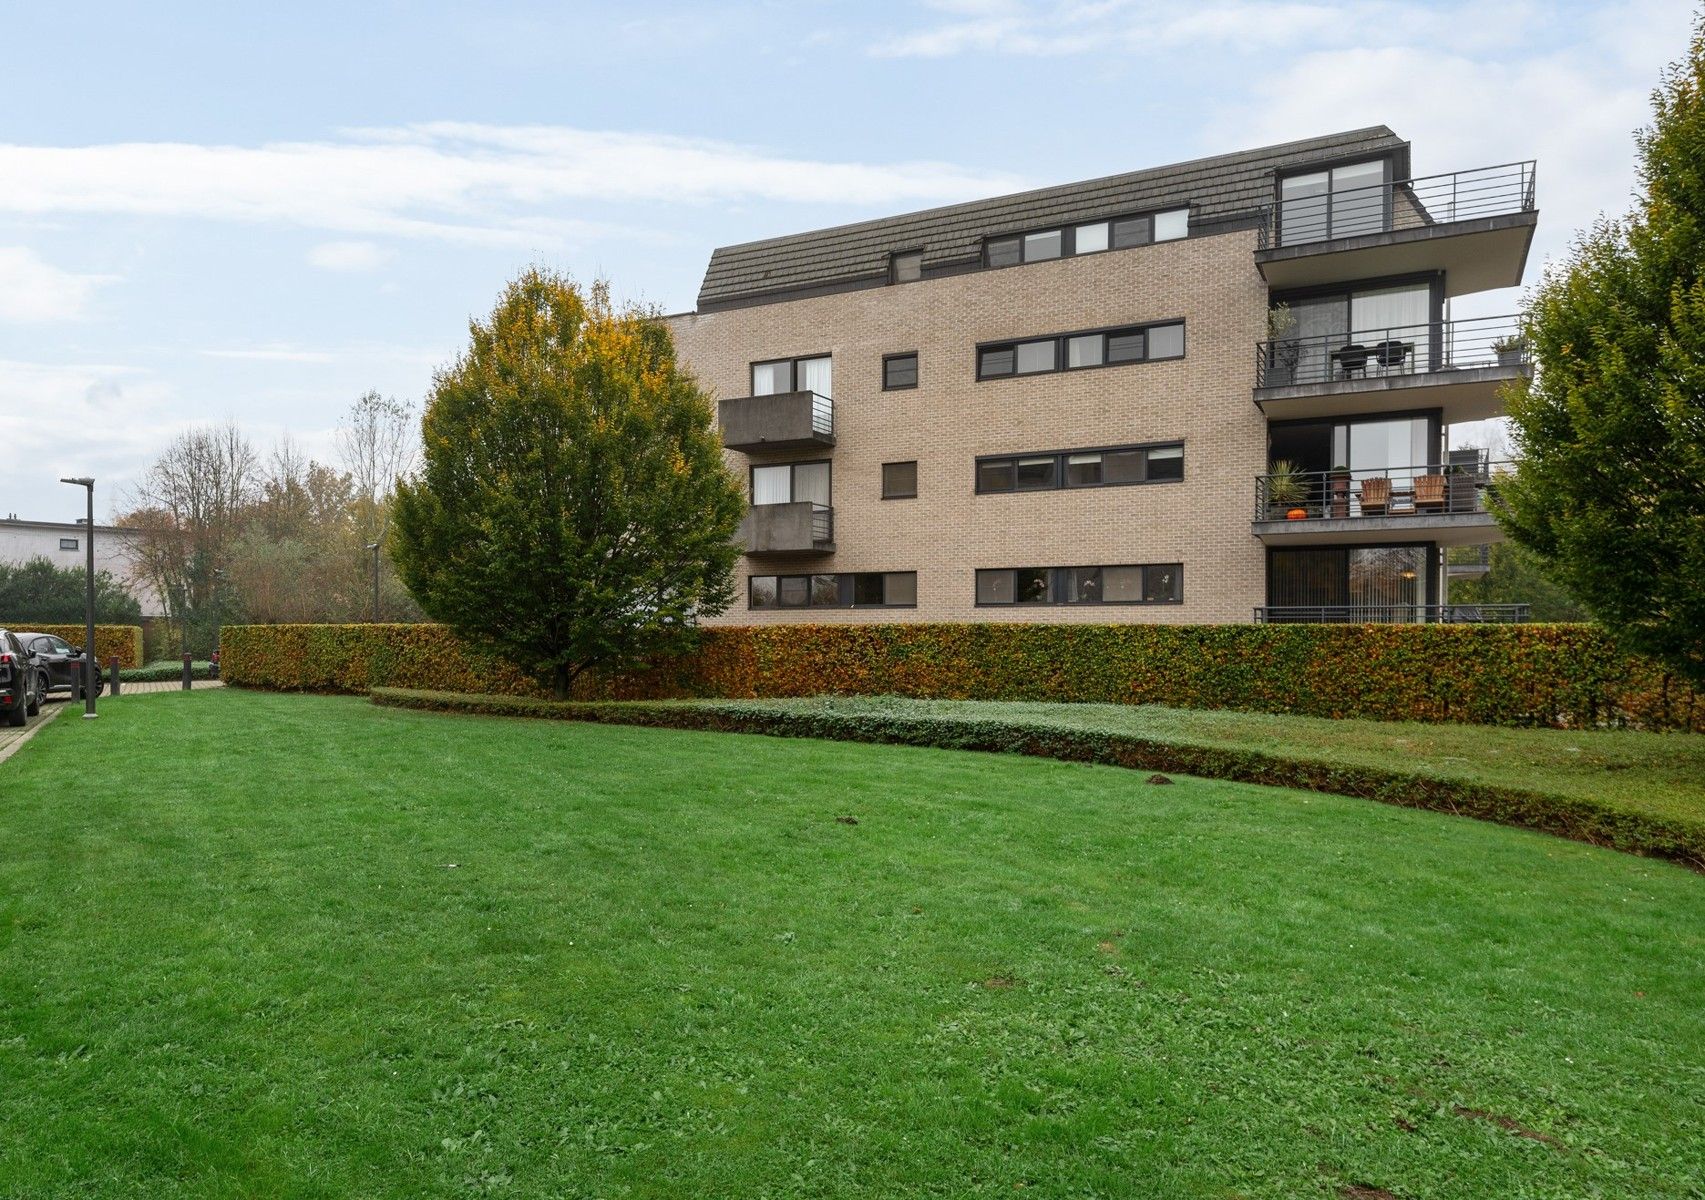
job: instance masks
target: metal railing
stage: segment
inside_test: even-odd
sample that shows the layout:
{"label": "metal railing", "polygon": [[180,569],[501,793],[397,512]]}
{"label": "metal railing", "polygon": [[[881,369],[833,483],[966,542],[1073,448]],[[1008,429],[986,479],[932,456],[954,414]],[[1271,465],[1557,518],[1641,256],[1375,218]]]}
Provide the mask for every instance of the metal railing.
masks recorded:
{"label": "metal railing", "polygon": [[812,425],[814,433],[821,436],[833,436],[834,424],[832,398],[810,391]]}
{"label": "metal railing", "polygon": [[1525,366],[1529,360],[1518,315],[1450,320],[1304,337],[1276,337],[1256,345],[1256,387],[1271,387],[1339,382],[1499,366]]}
{"label": "metal railing", "polygon": [[1495,493],[1497,476],[1513,470],[1514,464],[1504,461],[1492,462],[1483,457],[1476,463],[1458,462],[1372,469],[1286,472],[1257,476],[1254,521],[1303,521],[1367,517],[1418,516],[1483,512]]}
{"label": "metal railing", "polygon": [[1264,206],[1258,232],[1258,249],[1295,245],[1535,210],[1536,161],[1528,160],[1452,173],[1325,192]]}
{"label": "metal railing", "polygon": [[829,543],[833,541],[833,532],[834,528],[832,507],[812,501],[811,522],[812,539],[814,543]]}
{"label": "metal railing", "polygon": [[1254,609],[1255,623],[1377,624],[1441,623],[1445,624],[1524,623],[1530,619],[1530,604],[1476,604],[1412,605],[1381,605],[1258,606]]}

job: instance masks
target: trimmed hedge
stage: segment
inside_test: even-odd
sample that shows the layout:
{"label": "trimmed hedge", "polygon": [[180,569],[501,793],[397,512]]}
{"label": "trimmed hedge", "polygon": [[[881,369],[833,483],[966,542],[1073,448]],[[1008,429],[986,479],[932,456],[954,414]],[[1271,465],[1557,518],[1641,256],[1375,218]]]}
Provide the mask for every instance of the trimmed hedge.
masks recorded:
{"label": "trimmed hedge", "polygon": [[[112,658],[118,657],[121,669],[137,667],[143,662],[143,632],[141,626],[119,625],[96,625],[95,630],[95,650],[103,672]],[[76,646],[83,646],[86,635],[86,626],[80,625],[26,623],[17,624],[0,621],[0,627],[16,631],[20,629],[57,636]]]}
{"label": "trimmed hedge", "polygon": [[[705,631],[699,650],[644,672],[585,680],[577,693],[587,699],[750,698],[888,694],[919,698],[1139,703],[1326,717],[1579,728],[1619,725],[1651,730],[1705,731],[1705,697],[1651,662],[1625,656],[1597,627],[1585,625],[1067,625],[990,623],[719,627]],[[222,674],[227,683],[275,689],[366,693],[373,686],[388,686],[538,697],[545,691],[505,662],[464,648],[440,625],[226,626],[222,638]]]}
{"label": "trimmed hedge", "polygon": [[1487,820],[1640,855],[1666,859],[1705,872],[1705,824],[1629,811],[1582,799],[1446,779],[1399,770],[1338,765],[1247,750],[1179,744],[1108,732],[1071,730],[1007,720],[948,718],[895,713],[782,710],[737,701],[661,702],[558,702],[533,698],[376,687],[371,698],[378,705],[458,713],[783,736],[1019,754],[1332,793]]}
{"label": "trimmed hedge", "polygon": [[[182,662],[166,660],[149,663],[141,667],[121,670],[121,683],[170,682],[180,681],[182,677]],[[191,661],[191,680],[207,681],[213,678],[211,661]]]}

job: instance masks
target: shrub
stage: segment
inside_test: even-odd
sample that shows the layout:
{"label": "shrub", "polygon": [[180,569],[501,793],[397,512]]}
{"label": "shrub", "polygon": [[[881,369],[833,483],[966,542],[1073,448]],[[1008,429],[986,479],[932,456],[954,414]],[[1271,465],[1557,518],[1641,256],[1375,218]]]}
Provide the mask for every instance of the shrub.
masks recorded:
{"label": "shrub", "polygon": [[[140,667],[121,670],[121,683],[175,682],[182,679],[182,661],[161,660]],[[208,680],[213,678],[211,661],[191,661],[191,680]]]}
{"label": "shrub", "polygon": [[[113,657],[119,658],[121,668],[136,667],[143,661],[142,646],[143,633],[141,626],[125,625],[96,625],[95,630],[95,652],[103,670]],[[58,636],[74,646],[82,647],[86,637],[86,627],[81,624],[55,624],[0,621],[0,627],[15,631],[22,630]]]}
{"label": "shrub", "polygon": [[[644,671],[586,679],[576,693],[584,699],[743,698],[889,694],[921,698],[1133,703],[1330,717],[1578,728],[1619,725],[1656,730],[1705,730],[1705,698],[1651,661],[1627,657],[1596,627],[1580,625],[1466,626],[1049,625],[992,623],[721,627],[707,631],[697,652]],[[221,670],[228,683],[288,690],[364,692],[379,685],[536,697],[541,689],[505,663],[464,649],[442,627],[427,625],[225,627]]]}
{"label": "shrub", "polygon": [[1010,753],[1325,792],[1478,818],[1705,869],[1705,825],[1585,800],[1390,769],[1340,765],[1242,749],[1186,745],[1115,733],[1027,724],[1018,719],[953,719],[903,712],[841,711],[825,708],[781,710],[742,702],[560,702],[531,697],[487,696],[437,691],[377,688],[372,699],[382,705],[461,713],[772,735]]}

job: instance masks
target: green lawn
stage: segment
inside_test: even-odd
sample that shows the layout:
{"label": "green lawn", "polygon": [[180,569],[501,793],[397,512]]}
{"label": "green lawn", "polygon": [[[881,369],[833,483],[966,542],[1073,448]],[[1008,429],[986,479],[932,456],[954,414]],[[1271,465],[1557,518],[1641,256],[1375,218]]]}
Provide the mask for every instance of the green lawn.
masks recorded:
{"label": "green lawn", "polygon": [[971,721],[990,720],[1133,736],[1169,743],[1247,750],[1336,765],[1407,770],[1436,777],[1511,787],[1598,802],[1638,812],[1705,823],[1705,735],[1505,728],[1472,725],[1381,722],[1128,705],[954,701],[838,697],[803,700],[738,701],[739,706],[791,710],[826,710],[850,715],[877,713]]}
{"label": "green lawn", "polygon": [[54,721],[0,773],[0,1196],[1089,1197],[1462,1197],[1698,1197],[1705,1182],[1705,879],[1680,868],[1517,830],[1332,796],[1186,779],[1156,787],[1135,772],[1011,756],[410,712],[355,700],[218,690],[103,701],[99,722]]}

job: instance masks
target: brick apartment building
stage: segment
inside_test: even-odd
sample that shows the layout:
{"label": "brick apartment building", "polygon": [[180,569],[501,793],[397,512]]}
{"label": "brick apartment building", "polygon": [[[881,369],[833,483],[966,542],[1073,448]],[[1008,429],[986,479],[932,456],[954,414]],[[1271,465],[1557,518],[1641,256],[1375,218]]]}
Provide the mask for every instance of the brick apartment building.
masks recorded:
{"label": "brick apartment building", "polygon": [[728,458],[750,482],[738,602],[717,621],[1386,621],[1511,619],[1517,612],[1445,605],[1447,551],[1500,538],[1486,505],[1499,469],[1478,452],[1449,451],[1448,426],[1500,414],[1500,385],[1528,371],[1515,317],[1452,319],[1452,298],[1520,284],[1537,218],[1532,162],[1411,179],[1408,142],[1379,127],[715,250],[693,312],[669,318],[682,357],[716,395]]}

